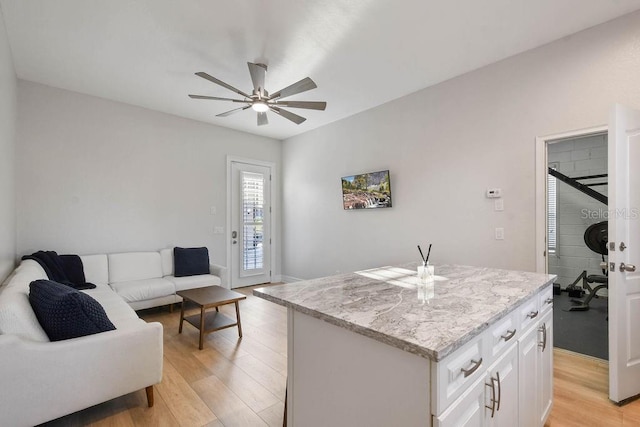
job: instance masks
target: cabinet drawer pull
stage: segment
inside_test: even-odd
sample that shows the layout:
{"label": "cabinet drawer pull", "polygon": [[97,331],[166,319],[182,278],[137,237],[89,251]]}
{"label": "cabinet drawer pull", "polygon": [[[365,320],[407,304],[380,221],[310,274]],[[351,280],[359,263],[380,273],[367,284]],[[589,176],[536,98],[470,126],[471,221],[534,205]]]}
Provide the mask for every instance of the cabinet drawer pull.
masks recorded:
{"label": "cabinet drawer pull", "polygon": [[505,342],[507,342],[511,339],[513,338],[516,333],[516,329],[512,329],[514,330],[507,330],[507,333],[503,335],[501,335],[501,339],[504,339]]}
{"label": "cabinet drawer pull", "polygon": [[550,297],[545,300],[546,304],[552,304],[553,302],[553,298]]}
{"label": "cabinet drawer pull", "polygon": [[532,311],[528,314],[527,315],[528,318],[533,319],[538,316],[539,311],[537,309],[536,311]]}
{"label": "cabinet drawer pull", "polygon": [[461,368],[461,372],[465,373],[464,374],[464,378],[466,378],[471,375],[479,368],[482,363],[483,359],[481,358],[477,361],[472,359],[471,361],[473,364],[473,366],[467,369],[463,368]]}

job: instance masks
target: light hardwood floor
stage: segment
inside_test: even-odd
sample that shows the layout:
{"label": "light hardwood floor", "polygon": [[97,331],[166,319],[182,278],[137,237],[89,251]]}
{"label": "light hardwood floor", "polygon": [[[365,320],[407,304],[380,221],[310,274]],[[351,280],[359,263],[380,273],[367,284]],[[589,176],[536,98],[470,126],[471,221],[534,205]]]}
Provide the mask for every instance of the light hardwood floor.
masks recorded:
{"label": "light hardwood floor", "polygon": [[[148,321],[158,321],[164,325],[164,370],[162,383],[155,387],[155,406],[148,409],[144,389],[48,423],[47,426],[200,426],[217,427],[282,426],[283,408],[286,378],[286,310],[282,307],[252,296],[250,287],[241,290],[248,298],[240,303],[244,339],[238,341],[237,328],[231,328],[206,335],[204,350],[198,350],[198,330],[185,323],[182,334],[178,334],[179,310],[157,309],[141,312],[141,317]],[[554,353],[554,408],[546,426],[640,426],[640,400],[621,407],[612,404],[607,397],[607,362],[556,349]],[[233,304],[221,307],[221,311],[231,317],[235,315]]]}

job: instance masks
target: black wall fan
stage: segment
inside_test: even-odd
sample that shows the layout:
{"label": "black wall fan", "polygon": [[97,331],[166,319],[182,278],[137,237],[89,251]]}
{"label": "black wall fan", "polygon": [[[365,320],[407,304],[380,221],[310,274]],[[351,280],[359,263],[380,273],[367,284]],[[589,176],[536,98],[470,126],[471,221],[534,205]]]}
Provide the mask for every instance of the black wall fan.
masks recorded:
{"label": "black wall fan", "polygon": [[317,86],[313,80],[307,77],[270,95],[264,88],[267,65],[247,62],[254,88],[252,94],[250,95],[204,72],[194,73],[198,76],[219,85],[244,97],[244,99],[236,99],[199,95],[189,95],[190,98],[197,99],[218,100],[245,104],[247,105],[218,114],[217,117],[225,117],[240,111],[251,108],[257,112],[257,126],[268,124],[267,111],[271,111],[299,125],[307,119],[280,107],[325,110],[327,102],[303,101],[283,101],[281,99],[316,88]]}

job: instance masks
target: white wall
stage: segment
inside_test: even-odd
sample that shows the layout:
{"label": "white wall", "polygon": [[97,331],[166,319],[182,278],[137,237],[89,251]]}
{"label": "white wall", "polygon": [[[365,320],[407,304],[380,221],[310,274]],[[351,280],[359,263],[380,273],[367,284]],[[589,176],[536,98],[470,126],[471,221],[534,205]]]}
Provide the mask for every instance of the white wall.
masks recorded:
{"label": "white wall", "polygon": [[16,235],[15,190],[14,186],[15,170],[14,166],[15,150],[16,94],[17,82],[1,9],[0,11],[0,283],[4,280],[15,266],[16,248]]}
{"label": "white wall", "polygon": [[[605,124],[612,104],[618,102],[640,109],[640,14],[635,13],[475,71],[343,120],[285,141],[283,148],[283,207],[284,237],[283,271],[286,276],[309,278],[344,271],[419,259],[416,244],[434,243],[432,258],[435,263],[460,263],[535,271],[535,137]],[[390,169],[394,208],[372,211],[342,211],[340,177],[355,173]],[[503,188],[505,209],[495,213],[492,201],[483,196],[488,187]],[[504,227],[505,239],[501,242],[494,239],[495,227]]]}
{"label": "white wall", "polygon": [[[18,81],[17,176],[18,254],[23,255],[40,249],[79,254],[160,249],[175,246],[209,246],[212,261],[226,265],[225,234],[213,234],[214,226],[226,226],[226,157],[230,155],[276,163],[279,171],[281,159],[281,142],[124,104],[24,81]],[[211,215],[211,206],[217,207],[217,215]]]}
{"label": "white wall", "polygon": [[[548,255],[549,273],[558,275],[557,283],[561,284],[563,288],[571,284],[585,270],[590,274],[602,275],[602,270],[599,265],[602,260],[601,255],[591,251],[584,243],[584,233],[589,226],[607,219],[607,206],[557,179],[557,248],[555,252]],[[550,164],[556,164],[560,172],[570,177],[607,174],[607,134],[555,142],[548,146],[548,160]],[[597,179],[581,180],[582,184],[608,182],[606,177]],[[592,189],[604,195],[608,195],[608,186],[593,186]]]}

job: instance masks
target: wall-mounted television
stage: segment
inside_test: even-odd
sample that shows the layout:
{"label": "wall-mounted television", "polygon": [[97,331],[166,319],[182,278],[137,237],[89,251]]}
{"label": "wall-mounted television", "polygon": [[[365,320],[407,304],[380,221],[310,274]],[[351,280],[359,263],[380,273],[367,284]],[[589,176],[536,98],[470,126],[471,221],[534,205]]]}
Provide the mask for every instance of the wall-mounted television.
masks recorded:
{"label": "wall-mounted television", "polygon": [[343,208],[346,210],[363,209],[371,209],[392,207],[390,179],[389,170],[380,171],[342,177]]}

